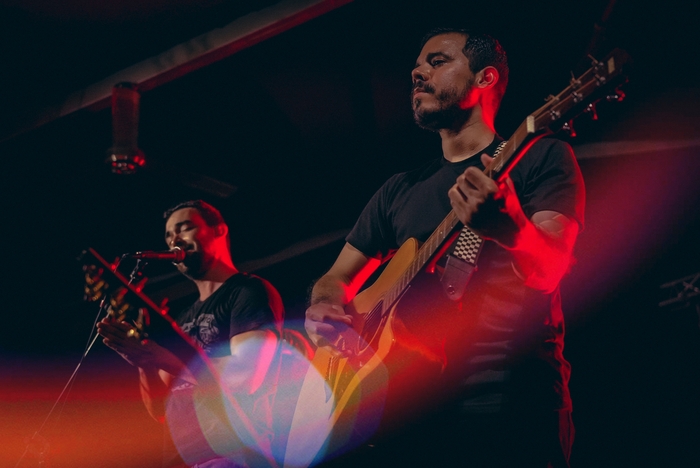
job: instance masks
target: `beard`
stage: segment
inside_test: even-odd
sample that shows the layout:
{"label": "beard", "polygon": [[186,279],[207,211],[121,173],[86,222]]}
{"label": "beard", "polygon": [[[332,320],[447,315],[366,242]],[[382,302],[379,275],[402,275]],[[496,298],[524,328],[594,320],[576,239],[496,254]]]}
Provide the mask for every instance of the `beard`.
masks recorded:
{"label": "beard", "polygon": [[199,279],[205,276],[207,270],[202,253],[198,251],[193,252],[188,252],[188,253],[184,261],[177,265],[178,269],[182,274],[191,279]]}
{"label": "beard", "polygon": [[472,108],[464,109],[460,107],[460,103],[466,94],[471,88],[473,80],[467,83],[466,89],[460,90],[455,87],[445,88],[435,95],[435,88],[427,84],[420,85],[420,81],[414,88],[421,88],[426,92],[433,95],[438,104],[437,109],[425,110],[420,110],[420,99],[416,100],[412,100],[414,121],[420,127],[427,130],[436,132],[443,129],[458,129],[471,117]]}

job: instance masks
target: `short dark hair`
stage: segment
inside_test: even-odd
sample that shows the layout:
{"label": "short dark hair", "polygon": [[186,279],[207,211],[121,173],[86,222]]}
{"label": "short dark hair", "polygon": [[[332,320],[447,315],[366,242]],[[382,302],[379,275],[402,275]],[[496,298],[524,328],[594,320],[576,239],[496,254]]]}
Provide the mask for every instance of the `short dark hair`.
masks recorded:
{"label": "short dark hair", "polygon": [[190,200],[179,203],[168,209],[164,212],[163,216],[166,222],[175,211],[186,208],[193,208],[197,209],[205,223],[210,227],[215,227],[221,224],[226,224],[220,212],[214,207],[208,203],[202,200]]}
{"label": "short dark hair", "polygon": [[454,33],[460,34],[466,37],[466,42],[463,49],[463,53],[469,61],[470,69],[472,73],[476,73],[488,66],[493,66],[499,72],[499,80],[494,88],[495,94],[495,106],[497,110],[499,106],[507,86],[509,75],[509,70],[506,53],[499,41],[487,34],[460,28],[449,28],[441,27],[430,30],[423,38],[420,47],[422,49],[425,43],[433,37],[440,35]]}

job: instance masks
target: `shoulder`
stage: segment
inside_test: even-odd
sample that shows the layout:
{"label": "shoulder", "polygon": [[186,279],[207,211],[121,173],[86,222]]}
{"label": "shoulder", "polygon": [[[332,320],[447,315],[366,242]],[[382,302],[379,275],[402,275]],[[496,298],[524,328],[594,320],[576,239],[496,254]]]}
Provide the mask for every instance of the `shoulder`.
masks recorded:
{"label": "shoulder", "polygon": [[573,149],[570,144],[566,142],[553,137],[548,138],[542,138],[534,145],[540,153],[544,156],[546,160],[573,162],[575,163],[576,159]]}
{"label": "shoulder", "polygon": [[397,173],[393,175],[387,180],[382,185],[374,194],[365,207],[360,217],[359,221],[364,220],[372,224],[377,224],[378,218],[382,218],[390,217],[393,210],[398,204],[402,206],[402,201],[407,193],[411,192],[412,188],[422,181],[427,179],[442,167],[439,160],[433,160],[415,169],[409,171]]}
{"label": "shoulder", "polygon": [[186,323],[193,321],[195,317],[199,314],[202,308],[204,303],[198,299],[188,307],[181,310],[177,315],[176,323],[181,326]]}
{"label": "shoulder", "polygon": [[515,166],[511,174],[519,198],[524,211],[528,217],[539,211],[554,211],[577,221],[583,227],[585,196],[585,186],[581,172],[571,146],[566,142],[553,138],[543,138],[538,140]]}
{"label": "shoulder", "polygon": [[443,166],[439,158],[434,158],[418,167],[407,171],[394,174],[384,183],[378,192],[387,195],[391,195],[411,187],[417,183],[430,177],[440,170]]}
{"label": "shoulder", "polygon": [[253,295],[266,296],[268,289],[274,289],[271,284],[265,280],[253,274],[245,272],[239,272],[228,279],[222,287],[230,295],[242,295],[246,296]]}
{"label": "shoulder", "polygon": [[418,167],[412,170],[405,172],[396,175],[399,179],[402,182],[411,184],[427,178],[439,171],[445,166],[442,163],[442,157],[438,158],[434,158]]}
{"label": "shoulder", "polygon": [[378,188],[367,204],[365,210],[370,209],[368,208],[380,209],[391,202],[396,196],[396,194],[401,192],[403,187],[407,187],[406,178],[406,172],[394,174],[390,177]]}
{"label": "shoulder", "polygon": [[567,143],[561,140],[554,138],[541,138],[533,144],[520,161],[515,165],[514,170],[521,173],[529,178],[552,171],[561,171],[575,173],[579,172],[578,165],[572,147]]}
{"label": "shoulder", "polygon": [[282,299],[279,293],[273,285],[267,280],[251,273],[239,272],[236,279],[238,286],[237,302],[245,303],[247,307],[261,307],[272,312],[275,323],[280,324],[284,317],[284,307]]}
{"label": "shoulder", "polygon": [[545,137],[536,141],[528,152],[545,156],[566,157],[573,157],[573,149],[567,142],[551,137]]}

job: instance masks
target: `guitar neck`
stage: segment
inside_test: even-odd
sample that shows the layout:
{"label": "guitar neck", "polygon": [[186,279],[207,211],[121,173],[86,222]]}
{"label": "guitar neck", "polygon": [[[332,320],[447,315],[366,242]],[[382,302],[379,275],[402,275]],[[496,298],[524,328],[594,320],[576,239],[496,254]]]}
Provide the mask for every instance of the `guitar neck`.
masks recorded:
{"label": "guitar neck", "polygon": [[[426,265],[453,232],[455,228],[460,222],[455,212],[451,210],[445,218],[421,247],[410,265],[393,286],[386,294],[383,309],[388,310],[401,296],[413,279]],[[486,175],[500,183],[506,178],[510,170],[535,141],[546,134],[546,131],[536,131],[533,124],[534,116],[528,116],[508,140],[503,142],[496,151],[494,159],[484,171]]]}
{"label": "guitar neck", "polygon": [[[421,247],[410,265],[393,286],[386,294],[384,304],[385,311],[389,309],[401,296],[407,287],[415,277],[426,265],[453,232],[455,228],[460,222],[455,212],[452,209]],[[533,135],[528,132],[527,119],[514,133],[509,140],[503,142],[498,148],[493,161],[484,171],[490,178],[495,175],[499,178],[504,178],[508,171],[517,161],[532,143]],[[523,151],[517,150],[524,147]]]}
{"label": "guitar neck", "polygon": [[429,261],[445,240],[453,231],[459,222],[459,219],[454,211],[451,211],[421,247],[410,265],[392,287],[387,291],[384,301],[384,310],[388,310],[401,296],[410,283]]}
{"label": "guitar neck", "polygon": [[[599,98],[600,91],[624,81],[625,77],[621,73],[623,65],[629,61],[627,53],[620,49],[615,49],[602,61],[593,60],[593,66],[577,78],[572,78],[569,85],[555,96],[551,95],[546,99],[546,103],[527,117],[515,131],[502,150],[495,158],[491,165],[485,169],[485,173],[498,182],[503,182],[507,176],[509,171],[519,160],[535,141],[561,127],[568,122],[570,130],[572,120],[583,112],[591,112],[595,116],[595,105]],[[623,100],[624,93],[616,90],[616,94],[611,95],[607,99]]]}
{"label": "guitar neck", "polygon": [[515,131],[509,140],[505,141],[489,166],[485,168],[484,173],[489,177],[500,183],[504,181],[511,170],[530,147],[540,138],[551,132],[546,128],[538,131],[535,126],[535,119],[534,115],[529,115]]}

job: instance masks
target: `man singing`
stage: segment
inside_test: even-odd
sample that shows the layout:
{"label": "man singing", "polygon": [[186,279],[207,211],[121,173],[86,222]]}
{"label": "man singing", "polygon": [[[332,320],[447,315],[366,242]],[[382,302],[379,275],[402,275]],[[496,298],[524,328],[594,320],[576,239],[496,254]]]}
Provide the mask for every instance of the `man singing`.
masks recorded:
{"label": "man singing", "polygon": [[[132,325],[106,318],[97,325],[105,344],[139,369],[142,398],[151,416],[162,422],[166,422],[179,453],[189,467],[224,468],[265,464],[271,456],[273,432],[272,407],[279,363],[276,359],[282,329],[283,313],[282,302],[276,290],[265,280],[239,271],[232,262],[228,227],[217,209],[200,199],[179,204],[165,212],[165,241],[170,249],[179,248],[185,251],[186,259],[177,265],[178,270],[196,284],[199,294],[198,300],[178,317],[177,324],[207,356],[218,375],[223,399],[204,393],[199,378],[178,355],[151,340],[142,340],[135,336]],[[173,465],[176,455],[166,453],[166,464]]]}

